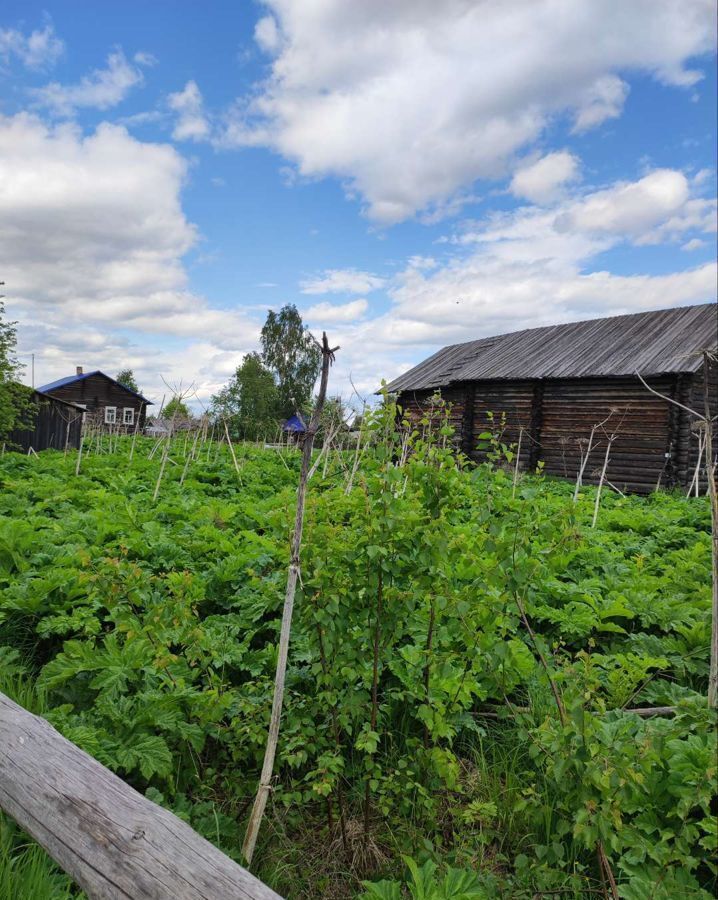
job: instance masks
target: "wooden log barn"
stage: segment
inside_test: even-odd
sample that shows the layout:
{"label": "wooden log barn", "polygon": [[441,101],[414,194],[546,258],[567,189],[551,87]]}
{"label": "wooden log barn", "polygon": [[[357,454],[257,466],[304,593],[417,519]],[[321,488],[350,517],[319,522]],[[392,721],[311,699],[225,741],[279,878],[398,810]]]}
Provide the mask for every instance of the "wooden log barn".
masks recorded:
{"label": "wooden log barn", "polygon": [[15,429],[8,434],[7,447],[28,452],[33,451],[37,452],[47,449],[78,449],[80,445],[84,412],[83,408],[71,402],[34,390],[30,393],[28,408],[24,417],[24,425]]}
{"label": "wooden log barn", "polygon": [[45,394],[79,405],[87,411],[87,419],[100,426],[105,426],[108,430],[132,433],[136,429],[141,432],[144,428],[147,405],[153,405],[149,400],[99,370],[84,373],[82,367],[78,366],[75,375],[62,378],[49,384],[42,386],[39,390]]}
{"label": "wooden log barn", "polygon": [[[597,484],[608,440],[613,437],[606,479],[620,489],[646,494],[658,487],[689,486],[696,470],[700,439],[694,415],[650,392],[638,378],[639,374],[652,389],[704,415],[705,385],[713,418],[718,412],[718,366],[714,363],[718,340],[718,305],[711,303],[530,329],[448,346],[388,384],[403,411],[413,418],[423,414],[437,393],[449,404],[457,449],[476,462],[485,461],[487,450],[478,448],[478,435],[485,431],[500,432],[502,442],[520,446],[520,468],[532,470],[542,461],[545,474],[575,479],[595,425],[594,438],[582,481]],[[704,352],[709,351],[707,370]]]}

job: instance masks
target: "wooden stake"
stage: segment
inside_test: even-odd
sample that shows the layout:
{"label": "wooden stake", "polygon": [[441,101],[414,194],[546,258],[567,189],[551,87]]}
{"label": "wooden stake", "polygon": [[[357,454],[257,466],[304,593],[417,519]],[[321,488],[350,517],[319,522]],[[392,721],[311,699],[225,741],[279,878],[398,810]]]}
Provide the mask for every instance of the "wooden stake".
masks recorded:
{"label": "wooden stake", "polygon": [[226,419],[223,419],[224,423],[226,439],[229,447],[234,465],[235,470],[238,475],[240,474],[240,470],[233,446],[231,440],[229,433]]}
{"label": "wooden stake", "polygon": [[594,528],[596,524],[599,510],[601,491],[605,480],[612,442],[614,438],[610,437],[607,444],[605,456],[595,500],[593,516],[591,527]]}
{"label": "wooden stake", "polygon": [[713,420],[711,416],[709,386],[709,367],[710,357],[708,352],[704,352],[704,391],[705,437],[704,441],[705,457],[705,465],[711,509],[712,541],[712,625],[708,696],[708,703],[711,708],[718,708],[718,491],[715,474],[713,448]]}
{"label": "wooden stake", "polygon": [[142,414],[144,404],[141,404],[139,414],[135,423],[135,427],[132,440],[128,463],[128,467],[131,465],[133,458],[135,447],[136,439],[140,421]]}
{"label": "wooden stake", "polygon": [[518,478],[520,457],[521,447],[523,431],[523,427],[520,427],[519,436],[516,454],[516,461],[514,471],[512,494],[512,500],[515,496]]}
{"label": "wooden stake", "polygon": [[270,723],[264,760],[258,790],[248,824],[242,848],[242,853],[250,866],[271,785],[272,775],[278,740],[293,609],[297,582],[300,576],[300,554],[308,476],[314,442],[326,396],[330,363],[334,362],[334,355],[338,347],[330,348],[324,332],[321,345],[323,358],[319,394],[304,440],[298,488],[295,521],[281,627],[277,665]]}

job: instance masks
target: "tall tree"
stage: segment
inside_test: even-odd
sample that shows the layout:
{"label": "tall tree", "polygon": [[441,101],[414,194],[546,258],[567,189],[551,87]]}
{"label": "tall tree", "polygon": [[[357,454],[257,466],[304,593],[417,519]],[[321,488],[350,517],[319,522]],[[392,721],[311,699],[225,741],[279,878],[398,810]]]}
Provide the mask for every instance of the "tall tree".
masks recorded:
{"label": "tall tree", "polygon": [[176,422],[189,419],[191,414],[189,409],[180,396],[175,395],[164,407],[163,414],[163,419],[172,420]]}
{"label": "tall tree", "polygon": [[270,310],[261,332],[262,360],[270,368],[276,377],[279,400],[279,411],[283,418],[306,407],[311,397],[313,387],[321,367],[321,351],[316,341],[303,323],[296,306],[287,303],[278,313]]}
{"label": "tall tree", "polygon": [[6,320],[4,303],[0,299],[0,440],[4,441],[12,430],[27,424],[31,411],[31,390],[17,382],[23,369],[16,356],[16,323]]}
{"label": "tall tree", "polygon": [[133,370],[128,368],[129,369],[123,369],[118,372],[115,380],[119,383],[131,390],[137,393],[141,393],[134,376]]}
{"label": "tall tree", "polygon": [[247,354],[228,384],[217,394],[212,397],[212,411],[214,415],[226,421],[232,438],[254,440],[273,431],[279,418],[277,386],[273,374],[264,364],[259,354],[255,352]]}

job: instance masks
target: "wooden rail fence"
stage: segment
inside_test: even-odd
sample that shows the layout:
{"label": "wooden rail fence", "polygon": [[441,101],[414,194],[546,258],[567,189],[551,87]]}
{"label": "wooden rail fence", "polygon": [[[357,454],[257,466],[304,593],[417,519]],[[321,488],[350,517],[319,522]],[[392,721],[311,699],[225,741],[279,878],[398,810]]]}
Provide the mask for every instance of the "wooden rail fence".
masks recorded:
{"label": "wooden rail fence", "polygon": [[59,733],[43,718],[33,715],[0,693],[0,807],[39,843],[58,864],[81,886],[91,900],[230,900],[281,900],[281,897],[191,829],[185,822],[147,799]]}

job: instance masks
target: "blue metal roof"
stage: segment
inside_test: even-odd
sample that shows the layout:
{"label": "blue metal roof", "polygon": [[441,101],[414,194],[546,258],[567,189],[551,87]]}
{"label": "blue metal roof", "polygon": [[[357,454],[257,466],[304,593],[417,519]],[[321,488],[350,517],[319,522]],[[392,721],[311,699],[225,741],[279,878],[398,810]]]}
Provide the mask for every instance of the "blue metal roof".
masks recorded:
{"label": "blue metal roof", "polygon": [[85,379],[94,376],[102,376],[125,390],[129,393],[138,398],[148,405],[153,405],[151,401],[147,400],[144,396],[122,384],[99,370],[72,376],[65,377],[40,387],[38,391],[45,393],[49,393],[54,390]]}

